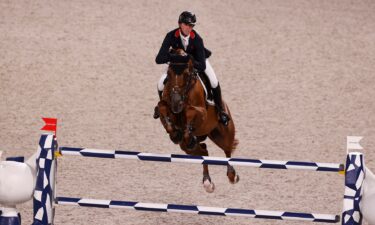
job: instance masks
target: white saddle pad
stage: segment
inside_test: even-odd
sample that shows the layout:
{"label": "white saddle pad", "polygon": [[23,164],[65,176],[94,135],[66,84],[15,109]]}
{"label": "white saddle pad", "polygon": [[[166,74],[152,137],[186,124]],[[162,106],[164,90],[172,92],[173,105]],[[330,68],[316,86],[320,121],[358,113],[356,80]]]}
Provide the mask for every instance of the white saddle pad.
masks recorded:
{"label": "white saddle pad", "polygon": [[201,79],[200,76],[196,76],[200,79],[199,80],[201,83],[203,87],[205,94],[205,99],[208,104],[213,106],[215,105],[214,101],[210,100],[207,98],[208,96],[207,90],[205,85]]}

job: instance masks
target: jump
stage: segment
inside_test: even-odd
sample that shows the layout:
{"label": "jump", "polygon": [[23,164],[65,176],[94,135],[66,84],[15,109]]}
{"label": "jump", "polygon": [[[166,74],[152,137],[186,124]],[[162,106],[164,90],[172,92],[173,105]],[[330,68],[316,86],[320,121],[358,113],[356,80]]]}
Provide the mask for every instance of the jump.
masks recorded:
{"label": "jump", "polygon": [[[193,13],[185,11],[179,16],[179,28],[168,33],[156,58],[156,62],[160,64],[169,63],[166,75],[163,75],[158,85],[158,90],[160,99],[154,113],[154,118],[160,118],[161,122],[173,143],[178,144],[183,151],[190,155],[199,156],[208,156],[207,146],[204,142],[207,137],[223,150],[227,158],[231,157],[233,152],[238,144],[238,140],[235,137],[235,126],[229,109],[227,105],[223,100],[221,96],[221,90],[215,74],[207,59],[212,53],[203,46],[203,40],[193,29],[196,21],[196,17]],[[210,193],[214,192],[215,186],[209,174],[208,165],[203,165],[203,184],[206,191]],[[230,182],[234,184],[240,180],[233,166],[227,165],[227,175]],[[209,95],[214,99],[212,104],[208,99]]]}

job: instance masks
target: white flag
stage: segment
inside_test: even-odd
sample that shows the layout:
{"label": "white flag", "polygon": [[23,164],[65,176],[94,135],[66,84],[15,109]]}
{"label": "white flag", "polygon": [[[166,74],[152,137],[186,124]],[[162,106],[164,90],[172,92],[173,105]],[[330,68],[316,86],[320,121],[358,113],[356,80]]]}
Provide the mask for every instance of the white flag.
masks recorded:
{"label": "white flag", "polygon": [[358,136],[347,136],[347,150],[351,149],[354,150],[362,150],[363,148],[360,144],[360,142],[359,144],[360,140],[364,137]]}

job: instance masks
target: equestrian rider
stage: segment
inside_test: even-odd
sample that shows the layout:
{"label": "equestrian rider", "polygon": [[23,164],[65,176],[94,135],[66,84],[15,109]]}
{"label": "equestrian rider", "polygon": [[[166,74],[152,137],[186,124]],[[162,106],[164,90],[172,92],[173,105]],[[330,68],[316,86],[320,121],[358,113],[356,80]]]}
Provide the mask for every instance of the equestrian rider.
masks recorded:
{"label": "equestrian rider", "polygon": [[[183,49],[194,58],[194,67],[201,75],[205,73],[210,83],[214,100],[218,113],[220,122],[227,126],[229,121],[229,116],[225,113],[221,96],[221,91],[219,83],[214,71],[209,62],[208,58],[212,53],[204,47],[203,40],[197,32],[193,28],[196,22],[196,16],[191,12],[185,11],[180,14],[178,21],[179,28],[173,30],[168,33],[167,34],[157,55],[155,60],[157,64],[164,64],[170,62],[171,57],[170,53],[170,49]],[[167,73],[165,72],[160,79],[157,86],[160,99],[162,98],[162,93]],[[159,112],[158,107],[155,107],[154,116],[155,119],[159,118]]]}

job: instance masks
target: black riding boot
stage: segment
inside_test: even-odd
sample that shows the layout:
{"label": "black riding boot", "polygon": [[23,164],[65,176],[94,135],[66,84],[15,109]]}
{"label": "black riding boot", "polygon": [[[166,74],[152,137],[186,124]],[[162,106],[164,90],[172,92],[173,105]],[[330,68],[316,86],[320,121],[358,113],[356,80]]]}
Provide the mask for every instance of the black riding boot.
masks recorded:
{"label": "black riding boot", "polygon": [[226,126],[227,126],[230,119],[227,113],[225,113],[221,96],[221,89],[219,83],[218,86],[216,88],[212,88],[212,91],[214,100],[219,117],[219,121],[225,125]]}
{"label": "black riding boot", "polygon": [[[153,119],[154,117],[154,119],[158,119],[160,116],[160,114],[158,106],[157,105],[154,109]],[[160,101],[162,98],[162,91],[158,91],[159,99]]]}

